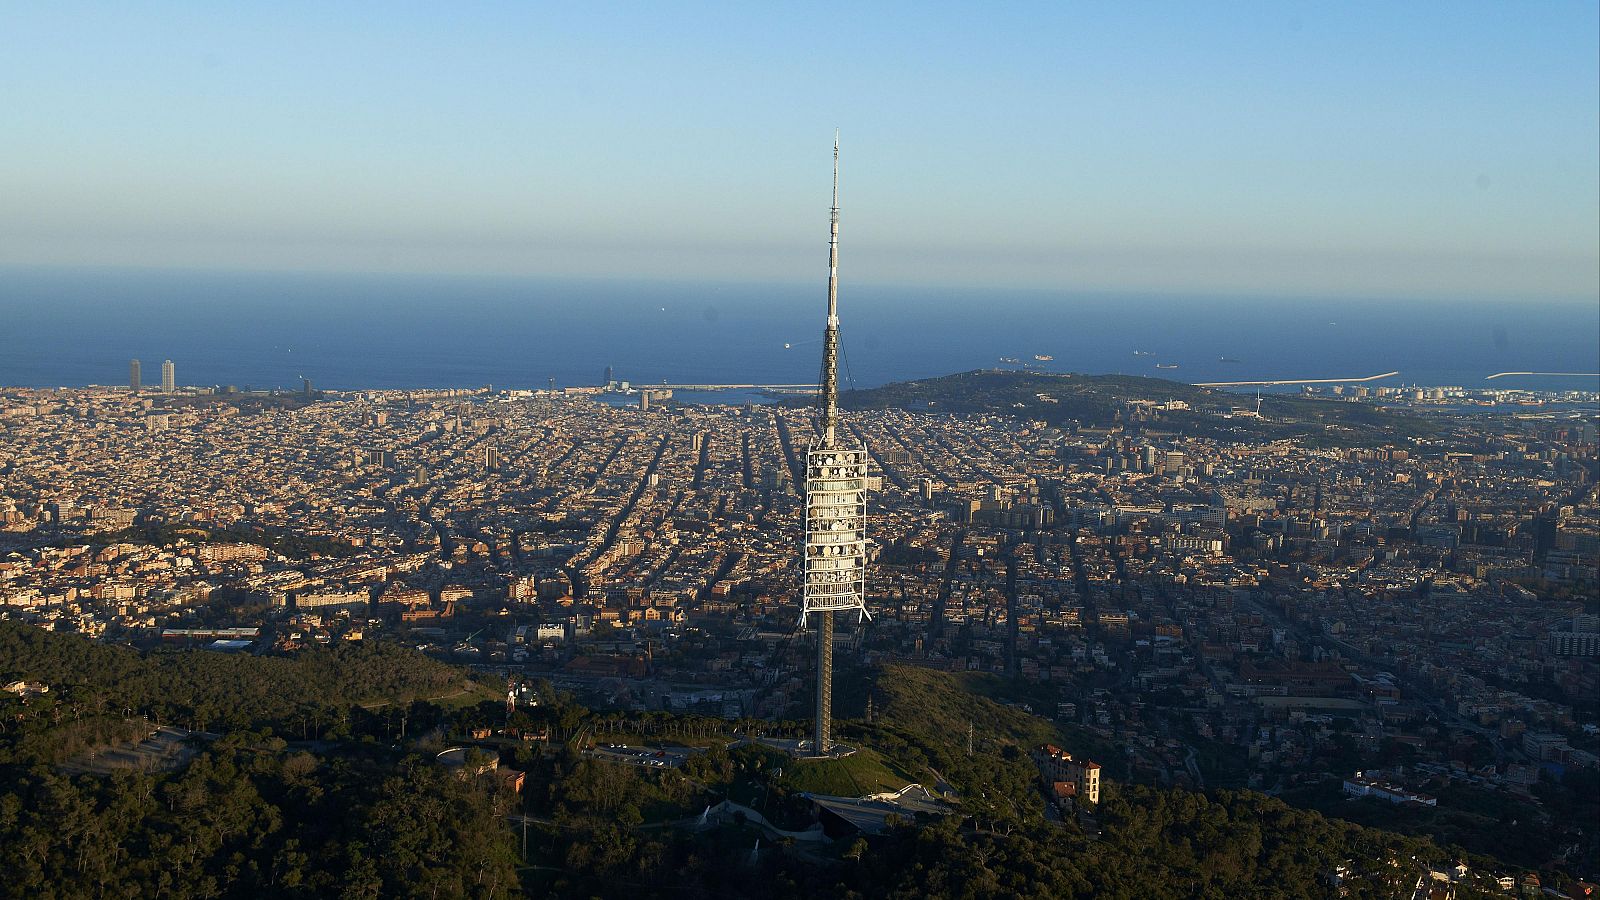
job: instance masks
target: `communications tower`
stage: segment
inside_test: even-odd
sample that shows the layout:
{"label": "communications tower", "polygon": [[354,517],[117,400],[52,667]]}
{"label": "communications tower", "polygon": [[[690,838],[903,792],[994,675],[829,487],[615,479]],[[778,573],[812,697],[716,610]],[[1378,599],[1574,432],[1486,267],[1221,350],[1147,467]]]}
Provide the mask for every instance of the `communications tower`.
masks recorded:
{"label": "communications tower", "polygon": [[831,749],[832,644],[835,612],[856,612],[860,618],[866,616],[864,593],[867,455],[864,447],[840,436],[838,400],[838,331],[837,296],[839,212],[839,149],[837,135],[835,141],[827,291],[827,318],[823,342],[817,432],[806,453],[802,604],[800,618],[803,629],[814,616],[817,622],[817,681],[815,733],[809,750],[816,755],[827,755]]}

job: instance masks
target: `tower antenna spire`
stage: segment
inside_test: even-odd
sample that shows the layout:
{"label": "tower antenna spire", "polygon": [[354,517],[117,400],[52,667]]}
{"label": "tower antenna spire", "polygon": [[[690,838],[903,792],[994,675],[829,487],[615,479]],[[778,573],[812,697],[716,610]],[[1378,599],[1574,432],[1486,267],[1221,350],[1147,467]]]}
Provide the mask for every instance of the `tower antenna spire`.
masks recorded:
{"label": "tower antenna spire", "polygon": [[839,153],[840,149],[839,136],[839,131],[836,129],[835,139],[833,149],[833,200],[832,207],[836,210],[839,206]]}
{"label": "tower antenna spire", "polygon": [[822,414],[820,423],[824,445],[832,446],[838,424],[838,319],[837,298],[838,266],[838,246],[840,211],[839,202],[839,138],[836,130],[833,152],[833,188],[830,215],[829,272],[827,287],[827,315],[820,385]]}

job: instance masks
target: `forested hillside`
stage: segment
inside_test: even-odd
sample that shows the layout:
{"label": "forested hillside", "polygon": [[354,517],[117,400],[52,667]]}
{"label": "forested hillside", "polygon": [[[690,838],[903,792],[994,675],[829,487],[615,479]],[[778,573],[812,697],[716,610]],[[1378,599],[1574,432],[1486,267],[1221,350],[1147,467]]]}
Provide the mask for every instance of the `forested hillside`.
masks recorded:
{"label": "forested hillside", "polygon": [[[6,623],[0,626],[0,670],[53,686],[49,698],[7,699],[0,778],[0,897],[506,897],[511,895],[643,898],[718,896],[893,898],[1345,896],[1390,898],[1415,883],[1420,863],[1454,863],[1461,851],[1328,818],[1251,792],[1196,793],[1112,783],[1091,818],[1049,818],[1026,748],[1041,740],[1075,741],[1044,720],[994,699],[999,686],[983,678],[890,666],[874,673],[875,721],[841,721],[839,735],[863,751],[843,765],[804,763],[747,739],[751,728],[793,730],[802,723],[741,723],[665,713],[592,712],[543,684],[539,704],[507,716],[503,704],[443,705],[422,701],[368,709],[355,704],[383,693],[399,698],[452,687],[463,675],[398,647],[362,646],[310,650],[292,658],[250,658],[188,650],[149,655]],[[891,824],[890,830],[817,845],[774,836],[743,817],[699,827],[699,812],[726,799],[756,809],[785,830],[810,827],[809,790],[846,793],[864,779],[875,790],[902,778],[953,791],[953,815]],[[193,737],[188,762],[170,772],[67,776],[51,765],[72,722],[117,722],[132,709],[204,717],[218,737]],[[588,751],[609,740],[651,741],[700,748],[679,769],[605,762]],[[433,760],[439,749],[465,743],[490,772],[469,778]],[[494,762],[528,774],[520,794],[494,771]],[[519,866],[522,828],[529,843]]]}
{"label": "forested hillside", "polygon": [[284,733],[308,737],[343,717],[347,707],[364,700],[406,700],[445,693],[463,682],[465,674],[396,644],[373,642],[347,643],[327,648],[313,647],[292,659],[163,649],[148,654],[11,622],[0,622],[0,679],[40,682],[51,686],[51,692],[24,705],[13,700],[9,718],[23,717],[39,726],[0,732],[0,761],[56,762],[99,734],[107,734],[135,715],[201,732],[271,726]]}
{"label": "forested hillside", "polygon": [[503,897],[517,893],[516,857],[510,833],[498,818],[493,796],[421,759],[395,762],[385,755],[348,750],[331,757],[286,750],[280,742],[240,731],[212,745],[180,774],[69,778],[40,769],[7,778],[0,795],[0,896],[38,900],[110,897],[147,898],[280,897],[284,898]]}

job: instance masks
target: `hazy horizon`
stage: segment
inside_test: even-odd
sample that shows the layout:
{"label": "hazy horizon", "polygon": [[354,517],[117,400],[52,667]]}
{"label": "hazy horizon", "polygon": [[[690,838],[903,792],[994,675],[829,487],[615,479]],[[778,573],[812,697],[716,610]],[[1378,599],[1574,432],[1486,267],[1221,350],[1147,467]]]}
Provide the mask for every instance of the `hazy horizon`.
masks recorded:
{"label": "hazy horizon", "polygon": [[[819,273],[814,263],[796,275],[764,277],[719,276],[714,272],[665,275],[596,273],[568,274],[420,269],[355,269],[303,267],[246,267],[238,266],[99,264],[79,265],[0,262],[0,273],[80,276],[151,276],[181,278],[270,278],[352,280],[418,279],[461,284],[566,283],[595,286],[660,286],[675,289],[702,288],[706,290],[776,288],[791,290],[815,289],[819,305],[825,289],[826,267]],[[1346,294],[1308,288],[1300,291],[1263,288],[1202,290],[1102,287],[1074,284],[1018,284],[908,278],[847,278],[841,275],[840,297],[861,291],[972,293],[992,291],[1015,297],[1037,297],[1086,295],[1154,300],[1274,302],[1278,301],[1342,303],[1394,303],[1423,306],[1461,303],[1469,306],[1526,301],[1548,306],[1576,306],[1588,311],[1593,298],[1583,295],[1541,296],[1511,292],[1459,291],[1407,295],[1381,291]]]}
{"label": "hazy horizon", "polygon": [[844,144],[844,283],[1294,296],[1600,298],[1600,14],[1592,3],[1278,6],[1062,9],[1048,3],[979,10],[900,6],[829,9],[463,6],[442,10],[291,4],[260,10],[175,3],[151,9],[18,7],[5,17],[12,43],[0,73],[13,88],[13,139],[0,149],[0,265],[177,269],[466,274],[667,280],[802,281],[823,270],[830,140],[837,126]]}

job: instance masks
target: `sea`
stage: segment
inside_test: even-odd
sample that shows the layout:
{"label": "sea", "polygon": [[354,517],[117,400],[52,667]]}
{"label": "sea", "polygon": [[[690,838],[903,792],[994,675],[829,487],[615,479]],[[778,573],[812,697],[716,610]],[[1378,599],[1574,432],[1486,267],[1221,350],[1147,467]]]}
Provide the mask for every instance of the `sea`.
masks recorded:
{"label": "sea", "polygon": [[[607,370],[634,384],[807,384],[818,378],[826,285],[668,282],[498,277],[236,273],[210,271],[0,268],[0,386],[41,387],[126,384],[130,358],[141,359],[145,384],[159,383],[162,360],[171,359],[180,385],[299,389],[304,376],[320,389],[535,388],[600,384]],[[840,292],[843,387],[868,387],[984,368],[1143,375],[1195,382],[1363,377],[1398,371],[1378,384],[1598,391],[1596,376],[1487,376],[1500,372],[1600,373],[1600,303],[1529,300],[1413,300],[1125,294],[1086,291],[845,285]],[[755,398],[749,390],[706,397]]]}

